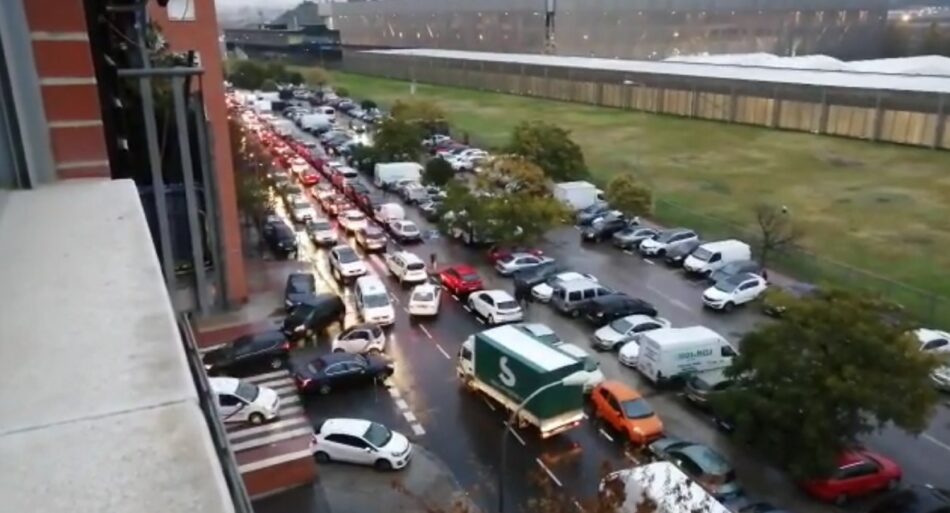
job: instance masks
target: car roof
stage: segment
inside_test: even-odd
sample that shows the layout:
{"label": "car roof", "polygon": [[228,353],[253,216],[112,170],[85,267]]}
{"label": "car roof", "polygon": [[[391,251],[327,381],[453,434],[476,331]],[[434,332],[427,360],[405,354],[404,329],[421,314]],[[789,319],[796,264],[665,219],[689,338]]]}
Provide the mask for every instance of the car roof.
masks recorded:
{"label": "car roof", "polygon": [[451,269],[461,275],[468,274],[477,274],[477,270],[472,266],[468,264],[456,264],[448,267],[446,270]]}
{"label": "car roof", "polygon": [[395,254],[401,256],[406,263],[423,263],[422,259],[414,253],[406,250],[401,250]]}
{"label": "car roof", "polygon": [[324,354],[310,360],[311,362],[320,361],[327,365],[340,362],[356,360],[359,355],[343,352],[333,352]]}
{"label": "car roof", "polygon": [[608,380],[601,383],[599,386],[612,394],[620,401],[631,400],[642,398],[642,395],[634,388],[620,381],[614,380]]}
{"label": "car roof", "polygon": [[217,393],[234,393],[239,385],[240,381],[239,379],[231,377],[210,377],[208,380],[210,386],[213,391]]}
{"label": "car roof", "polygon": [[[331,293],[322,293],[316,294],[304,298],[300,300],[300,304],[317,308],[325,306],[327,302],[332,302],[340,304],[343,304],[343,300],[337,294]],[[283,336],[282,332],[276,330],[275,333],[279,333]]]}
{"label": "car roof", "polygon": [[566,271],[557,274],[556,278],[562,281],[570,281],[579,279],[588,280],[590,279],[585,274],[574,271]]}
{"label": "car roof", "polygon": [[420,291],[434,291],[439,289],[439,287],[432,283],[426,282],[415,286],[413,289],[413,292]]}
{"label": "car roof", "polygon": [[370,275],[366,276],[362,276],[356,280],[356,286],[360,288],[365,288],[367,292],[373,293],[374,292],[380,292],[387,293],[385,286],[381,280],[375,276]]}
{"label": "car roof", "polygon": [[321,435],[336,434],[349,434],[361,436],[365,433],[371,424],[369,420],[348,418],[330,418],[321,423],[319,431]]}
{"label": "car roof", "polygon": [[331,248],[331,251],[339,251],[344,249],[353,250],[353,248],[346,244],[341,244]]}
{"label": "car roof", "polygon": [[925,343],[937,339],[946,339],[950,338],[950,333],[939,330],[930,329],[926,328],[922,328],[915,330],[915,334],[922,343]]}
{"label": "car roof", "polygon": [[702,468],[703,472],[707,472],[711,474],[725,474],[731,470],[729,463],[719,454],[710,448],[704,445],[695,443],[691,443],[678,449],[678,451],[688,456],[698,465]]}
{"label": "car roof", "polygon": [[590,355],[587,351],[573,343],[562,343],[555,346],[561,351],[576,359],[581,359],[589,357]]}
{"label": "car roof", "polygon": [[507,291],[499,289],[491,289],[482,291],[496,301],[501,300],[512,300],[514,299]]}
{"label": "car roof", "polygon": [[655,318],[648,315],[642,314],[633,314],[623,317],[622,319],[636,326],[637,325],[649,322],[662,322]]}

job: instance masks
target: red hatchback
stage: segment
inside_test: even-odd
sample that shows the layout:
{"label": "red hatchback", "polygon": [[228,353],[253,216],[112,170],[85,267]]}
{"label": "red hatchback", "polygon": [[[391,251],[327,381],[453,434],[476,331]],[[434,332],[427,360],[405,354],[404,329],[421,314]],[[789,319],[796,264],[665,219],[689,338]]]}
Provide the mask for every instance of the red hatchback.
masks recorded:
{"label": "red hatchback", "polygon": [[505,247],[493,246],[489,251],[488,256],[489,262],[494,266],[498,261],[509,257],[515,253],[529,253],[538,256],[543,256],[543,251],[534,248],[512,247]]}
{"label": "red hatchback", "polygon": [[837,466],[829,477],[802,482],[803,488],[810,494],[824,501],[842,504],[846,502],[851,498],[864,496],[878,491],[896,488],[902,477],[902,470],[898,464],[878,454],[868,451],[861,450],[843,453],[838,459]]}
{"label": "red hatchback", "polygon": [[483,284],[481,279],[477,272],[472,266],[461,264],[447,267],[438,274],[444,287],[454,294],[466,294],[483,289]]}

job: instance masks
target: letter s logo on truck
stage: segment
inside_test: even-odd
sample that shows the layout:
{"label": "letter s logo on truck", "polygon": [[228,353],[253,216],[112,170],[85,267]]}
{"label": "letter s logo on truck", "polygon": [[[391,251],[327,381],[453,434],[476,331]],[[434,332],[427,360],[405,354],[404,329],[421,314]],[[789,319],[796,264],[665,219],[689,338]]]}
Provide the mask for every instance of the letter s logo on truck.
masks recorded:
{"label": "letter s logo on truck", "polygon": [[499,367],[501,371],[498,376],[501,382],[505,385],[509,387],[514,387],[516,383],[516,378],[514,374],[508,366],[508,358],[503,356],[499,360]]}

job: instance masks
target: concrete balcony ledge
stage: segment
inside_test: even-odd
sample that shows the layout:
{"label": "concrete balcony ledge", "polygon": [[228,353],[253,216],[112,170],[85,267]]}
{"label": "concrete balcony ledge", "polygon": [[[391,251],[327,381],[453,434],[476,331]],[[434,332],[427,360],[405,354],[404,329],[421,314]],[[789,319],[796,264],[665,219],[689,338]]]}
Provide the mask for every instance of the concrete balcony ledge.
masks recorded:
{"label": "concrete balcony ledge", "polygon": [[78,180],[25,191],[0,192],[0,493],[5,511],[41,511],[45,513],[232,512],[234,507],[202,413],[139,197],[132,181]]}

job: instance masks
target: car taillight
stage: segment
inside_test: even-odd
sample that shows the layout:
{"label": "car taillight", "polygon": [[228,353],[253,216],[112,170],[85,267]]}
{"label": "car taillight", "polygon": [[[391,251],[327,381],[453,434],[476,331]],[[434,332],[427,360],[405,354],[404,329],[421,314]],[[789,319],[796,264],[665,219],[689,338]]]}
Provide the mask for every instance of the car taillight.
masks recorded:
{"label": "car taillight", "polygon": [[281,346],[281,348],[285,351],[290,351],[291,347],[291,345],[289,341],[285,341]]}
{"label": "car taillight", "polygon": [[298,376],[297,379],[298,384],[299,388],[303,388],[307,387],[312,380],[308,378],[302,378]]}

